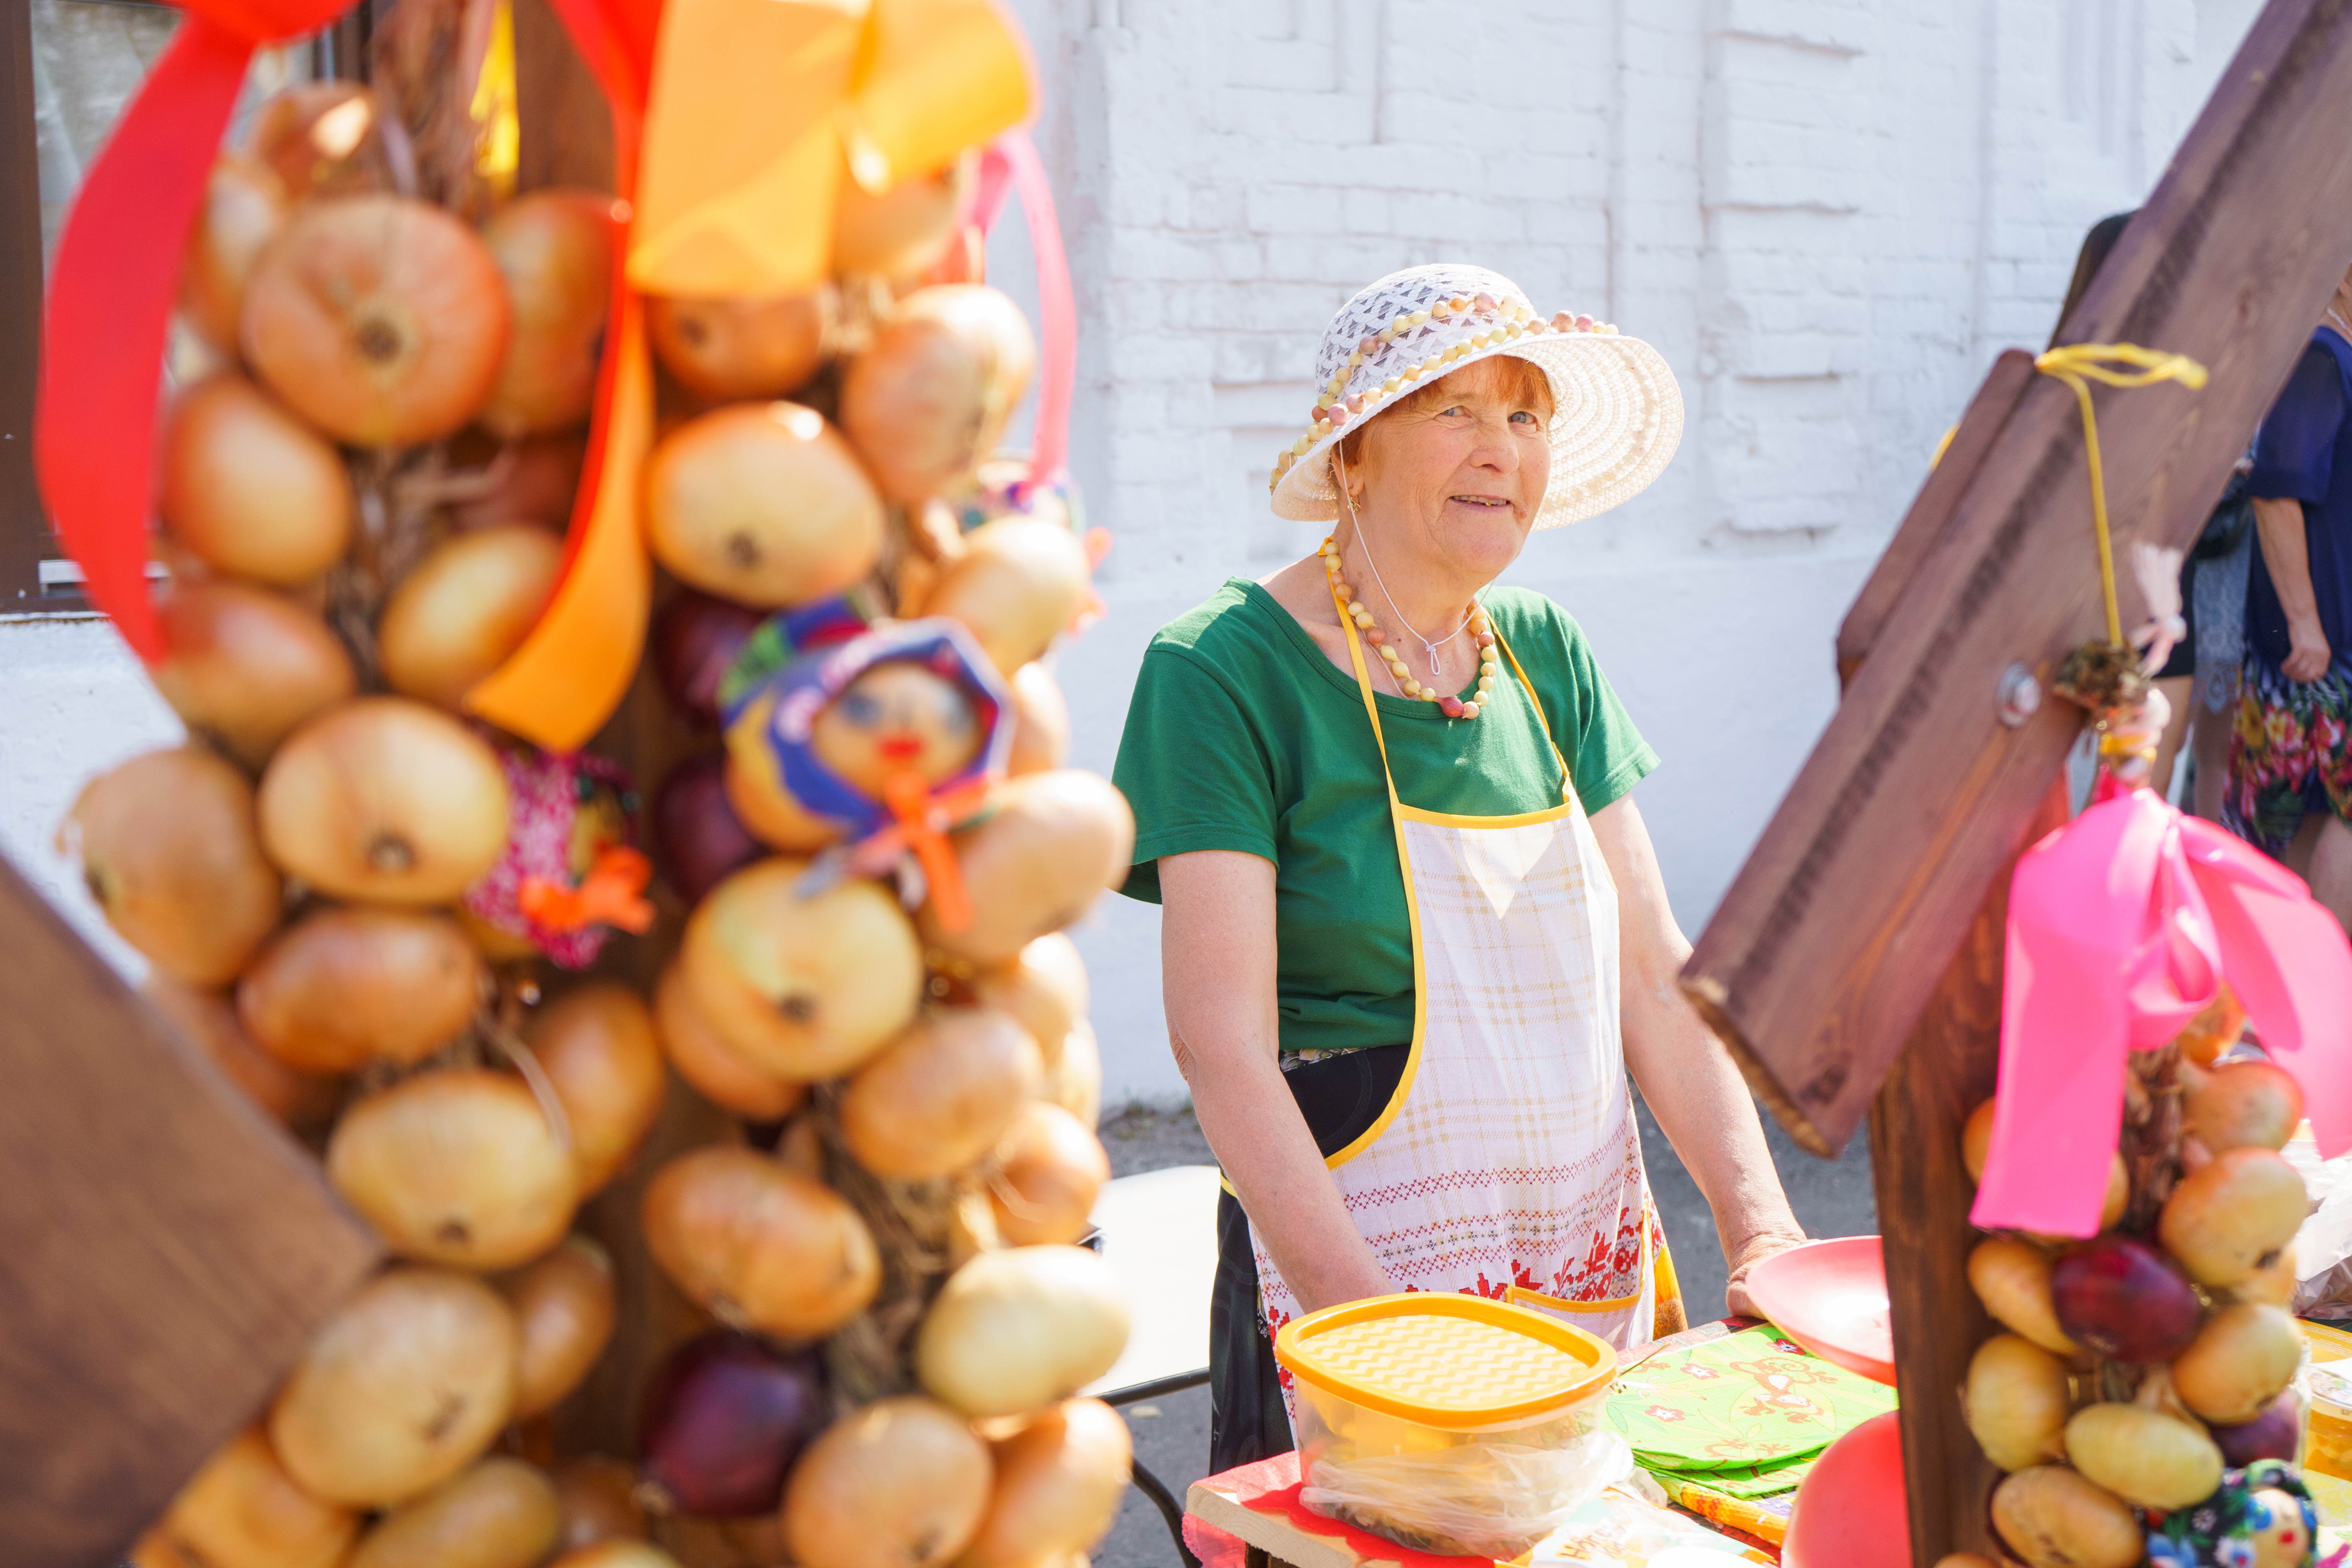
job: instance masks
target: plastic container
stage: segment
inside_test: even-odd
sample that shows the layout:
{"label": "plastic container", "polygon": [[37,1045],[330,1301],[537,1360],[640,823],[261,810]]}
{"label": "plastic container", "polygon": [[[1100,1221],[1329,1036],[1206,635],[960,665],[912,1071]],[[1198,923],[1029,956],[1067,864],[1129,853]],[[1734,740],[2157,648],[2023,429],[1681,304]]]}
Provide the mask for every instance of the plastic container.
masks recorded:
{"label": "plastic container", "polygon": [[1407,1293],[1354,1302],[1294,1320],[1275,1337],[1276,1358],[1292,1374],[1305,1506],[1420,1551],[1509,1559],[1528,1551],[1603,1487],[1631,1473],[1632,1457],[1622,1438],[1601,1424],[1601,1411],[1618,1368],[1615,1350],[1591,1333],[1529,1309],[1458,1294]]}
{"label": "plastic container", "polygon": [[2307,1425],[2302,1468],[2315,1473],[2341,1479],[2352,1479],[2352,1359],[2307,1368]]}

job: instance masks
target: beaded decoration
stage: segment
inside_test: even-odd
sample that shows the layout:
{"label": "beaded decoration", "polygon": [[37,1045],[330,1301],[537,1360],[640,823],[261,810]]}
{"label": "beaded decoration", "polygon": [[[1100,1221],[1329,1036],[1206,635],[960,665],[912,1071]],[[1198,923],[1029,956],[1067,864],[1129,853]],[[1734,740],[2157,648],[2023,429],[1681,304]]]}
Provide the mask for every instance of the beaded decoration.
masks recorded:
{"label": "beaded decoration", "polygon": [[1474,601],[1465,625],[1480,651],[1480,670],[1475,697],[1467,701],[1427,685],[1414,676],[1362,600],[1343,575],[1339,550],[1333,536],[1325,537],[1319,551],[1339,614],[1354,623],[1364,642],[1381,657],[1402,694],[1410,700],[1433,701],[1448,719],[1475,720],[1489,701],[1500,673],[1496,637],[1483,605]]}

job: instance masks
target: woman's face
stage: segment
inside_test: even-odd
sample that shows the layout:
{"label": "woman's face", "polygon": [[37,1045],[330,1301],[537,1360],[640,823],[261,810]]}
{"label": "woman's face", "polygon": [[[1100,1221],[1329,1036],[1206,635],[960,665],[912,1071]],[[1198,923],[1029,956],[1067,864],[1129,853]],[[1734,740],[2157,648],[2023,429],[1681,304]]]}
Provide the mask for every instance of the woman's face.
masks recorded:
{"label": "woman's face", "polygon": [[1389,528],[1402,527],[1411,544],[1486,581],[1503,570],[1520,552],[1546,491],[1550,452],[1549,385],[1540,371],[1522,361],[1497,354],[1452,373],[1366,426],[1356,458],[1348,462],[1346,475],[1359,515],[1371,513]]}

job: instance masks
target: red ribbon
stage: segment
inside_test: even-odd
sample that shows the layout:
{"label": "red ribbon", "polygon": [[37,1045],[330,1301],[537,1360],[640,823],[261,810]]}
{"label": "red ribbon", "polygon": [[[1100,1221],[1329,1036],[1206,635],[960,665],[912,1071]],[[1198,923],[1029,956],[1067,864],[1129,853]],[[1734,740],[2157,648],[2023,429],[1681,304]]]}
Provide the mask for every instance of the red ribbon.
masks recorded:
{"label": "red ribbon", "polygon": [[60,235],[47,305],[34,436],[37,470],[54,529],[84,574],[84,593],[149,665],[167,651],[146,586],[147,526],[153,489],[153,431],[169,324],[185,250],[217,146],[257,46],[315,29],[342,11],[345,0],[197,0],[84,179]]}

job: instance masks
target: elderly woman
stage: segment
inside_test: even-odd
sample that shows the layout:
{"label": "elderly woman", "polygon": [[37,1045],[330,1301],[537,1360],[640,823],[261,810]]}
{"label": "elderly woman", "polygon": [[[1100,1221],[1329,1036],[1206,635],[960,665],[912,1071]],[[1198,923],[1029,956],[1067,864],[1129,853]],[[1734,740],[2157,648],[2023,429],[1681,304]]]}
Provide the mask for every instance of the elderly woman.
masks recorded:
{"label": "elderly woman", "polygon": [[1569,614],[1534,592],[1492,585],[1536,529],[1569,523],[1628,500],[1664,468],[1680,435],[1680,394],[1656,352],[1585,317],[1539,318],[1511,282],[1485,268],[1446,263],[1397,272],[1364,289],[1331,321],[1318,354],[1316,407],[1273,476],[1277,515],[1334,524],[1318,552],[1255,583],[1236,579],[1157,636],[1144,659],[1115,768],[1139,825],[1129,895],[1162,903],[1164,987],[1172,1046],[1226,1179],[1213,1342],[1213,1463],[1222,1469],[1292,1446],[1269,1336],[1295,1314],[1405,1289],[1475,1292],[1557,1312],[1622,1347],[1681,1325],[1680,1302],[1644,1173],[1627,1069],[1711,1205],[1730,1272],[1730,1308],[1748,1309],[1742,1280],[1752,1263],[1801,1240],[1741,1079],[1675,988],[1687,951],[1630,788],[1656,765]]}

